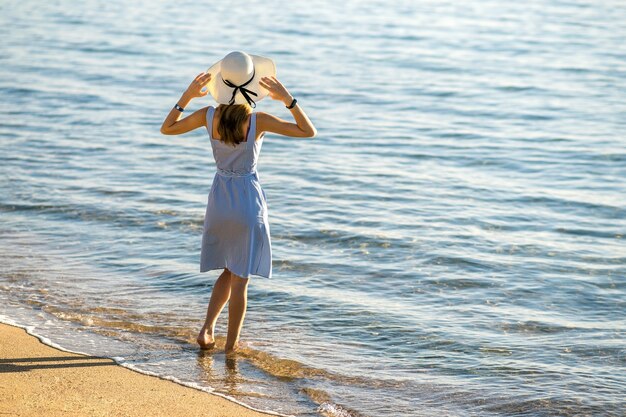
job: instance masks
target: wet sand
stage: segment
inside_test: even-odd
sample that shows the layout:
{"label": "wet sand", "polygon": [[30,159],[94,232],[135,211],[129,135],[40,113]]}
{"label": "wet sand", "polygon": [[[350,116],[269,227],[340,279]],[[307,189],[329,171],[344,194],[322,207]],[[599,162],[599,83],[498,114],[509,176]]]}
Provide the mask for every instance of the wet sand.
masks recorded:
{"label": "wet sand", "polygon": [[218,396],[156,377],[142,374],[117,364],[111,359],[105,359],[62,351],[44,344],[21,328],[0,323],[0,411],[0,415],[31,416],[164,416],[172,417],[183,416],[266,417],[270,415],[254,411]]}

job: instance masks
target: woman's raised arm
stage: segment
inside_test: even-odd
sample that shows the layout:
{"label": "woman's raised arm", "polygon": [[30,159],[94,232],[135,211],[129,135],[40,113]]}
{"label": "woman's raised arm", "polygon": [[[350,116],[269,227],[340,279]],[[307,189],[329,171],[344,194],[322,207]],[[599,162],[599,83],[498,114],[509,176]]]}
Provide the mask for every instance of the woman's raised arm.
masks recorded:
{"label": "woman's raised arm", "polygon": [[[182,120],[179,120],[182,112],[173,107],[164,121],[160,130],[163,135],[177,135],[182,134],[206,125],[206,113],[207,107],[198,110]],[[211,78],[211,73],[200,73],[190,84],[177,103],[180,107],[185,108],[193,98],[206,96],[208,93],[208,87],[205,91],[201,91],[209,82]]]}
{"label": "woman's raised arm", "polygon": [[[260,131],[266,131],[292,137],[315,137],[317,133],[316,129],[297,102],[294,107],[290,109],[296,123],[292,123],[267,113],[259,112],[257,119],[257,129]],[[259,82],[261,86],[269,90],[269,96],[273,99],[281,101],[287,106],[291,104],[293,97],[282,84],[274,77],[263,77]]]}

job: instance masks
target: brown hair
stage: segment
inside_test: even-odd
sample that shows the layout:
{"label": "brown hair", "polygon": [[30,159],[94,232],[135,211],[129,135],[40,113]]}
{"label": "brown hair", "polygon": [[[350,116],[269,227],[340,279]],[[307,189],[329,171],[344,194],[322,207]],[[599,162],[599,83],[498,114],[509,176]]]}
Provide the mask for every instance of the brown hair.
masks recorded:
{"label": "brown hair", "polygon": [[221,141],[234,147],[246,139],[245,133],[243,130],[243,126],[249,114],[252,113],[252,108],[249,104],[234,104],[230,105],[226,104],[221,104],[217,107],[220,111],[220,117],[218,131]]}

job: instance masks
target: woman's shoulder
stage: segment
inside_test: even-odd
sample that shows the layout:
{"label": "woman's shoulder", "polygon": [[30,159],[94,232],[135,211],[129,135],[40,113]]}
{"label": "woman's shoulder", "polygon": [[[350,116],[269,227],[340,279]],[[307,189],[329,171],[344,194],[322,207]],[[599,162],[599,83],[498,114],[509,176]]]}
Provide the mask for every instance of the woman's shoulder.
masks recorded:
{"label": "woman's shoulder", "polygon": [[257,126],[265,126],[267,122],[268,121],[274,118],[274,116],[269,113],[261,111],[257,111],[253,113],[256,114],[256,120]]}

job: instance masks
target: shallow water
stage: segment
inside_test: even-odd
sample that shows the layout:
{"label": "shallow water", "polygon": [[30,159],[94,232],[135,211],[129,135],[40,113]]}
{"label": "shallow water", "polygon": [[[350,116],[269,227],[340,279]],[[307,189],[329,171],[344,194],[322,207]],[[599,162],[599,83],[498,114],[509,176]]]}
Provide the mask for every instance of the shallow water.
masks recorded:
{"label": "shallow water", "polygon": [[[23,1],[1,6],[0,88],[4,105],[0,119],[0,319],[24,326],[50,343],[74,351],[111,356],[124,365],[233,398],[255,408],[299,416],[352,416],[511,415],[536,416],[623,415],[625,390],[626,174],[626,66],[626,7],[620,2],[473,1],[463,2],[247,2],[231,12],[228,5],[200,6],[196,3]],[[200,129],[182,136],[163,136],[158,132],[163,119],[193,77],[233,49],[274,57],[278,75],[303,107],[320,132],[313,140],[266,135],[258,167],[260,180],[267,194],[274,260],[274,278],[252,277],[242,339],[248,347],[237,360],[226,360],[222,351],[202,353],[194,345],[218,271],[199,274],[199,252],[204,210],[215,167],[206,130]],[[266,99],[256,108],[289,119],[283,104]],[[226,309],[216,328],[222,344],[226,329]],[[191,102],[189,113],[212,102],[207,98]]]}

